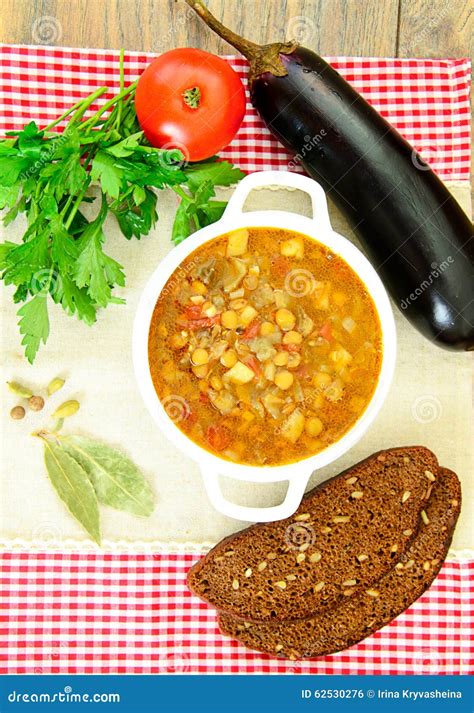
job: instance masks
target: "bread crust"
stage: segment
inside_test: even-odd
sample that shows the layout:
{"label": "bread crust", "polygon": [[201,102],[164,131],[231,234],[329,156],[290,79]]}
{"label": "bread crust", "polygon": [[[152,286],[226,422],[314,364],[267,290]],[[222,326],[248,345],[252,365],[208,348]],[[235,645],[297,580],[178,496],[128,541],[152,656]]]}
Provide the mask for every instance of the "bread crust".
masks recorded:
{"label": "bread crust", "polygon": [[[348,587],[342,587],[343,581],[351,581],[355,558],[351,548],[354,538],[366,536],[373,548],[379,538],[387,540],[387,527],[393,528],[397,549],[396,553],[388,552],[385,541],[379,555],[374,551],[370,565],[372,569],[357,567],[360,578],[356,585],[368,588],[395,564],[416,537],[421,521],[420,515],[432,486],[423,474],[423,470],[434,473],[438,472],[438,463],[435,455],[423,445],[385,449],[376,453],[317,486],[307,493],[295,514],[283,521],[252,525],[224,539],[188,571],[188,585],[192,592],[221,611],[235,617],[252,622],[293,621],[310,618],[320,611],[329,611],[346,599]],[[277,545],[277,560],[292,568],[300,547],[289,548],[283,541],[288,527],[297,527],[298,519],[309,510],[323,507],[323,500],[327,510],[342,503],[347,510],[365,518],[367,530],[350,526],[343,534],[339,529],[337,536],[340,548],[331,555],[336,562],[341,562],[341,572],[337,584],[328,584],[324,593],[306,591],[305,596],[299,590],[292,602],[287,595],[291,587],[284,579],[283,564],[274,587],[261,577],[256,576],[257,560],[267,561],[266,575],[277,569],[265,559],[266,552],[258,552],[259,539],[265,538],[265,548],[273,537]],[[361,496],[360,500],[350,499],[361,482],[369,493],[371,486],[382,520],[381,524],[369,522],[371,501]],[[391,495],[386,480],[391,476],[397,479],[398,489]],[[302,585],[310,580],[306,562],[297,570],[299,574],[306,567],[302,576]],[[378,489],[385,489],[386,499],[381,503],[379,493],[370,479],[376,477]],[[263,596],[254,597],[248,588],[256,582],[256,593],[262,591]],[[410,491],[401,489],[404,479],[409,483]],[[345,484],[356,476],[358,481],[349,487]],[[248,581],[243,573],[250,570],[251,574]],[[277,589],[282,582],[284,597]],[[227,558],[225,554],[234,550],[234,556]],[[314,549],[312,544],[307,551],[309,557]],[[315,546],[322,544],[319,534]],[[261,585],[262,580],[267,583],[267,589]],[[407,502],[401,502],[408,492]],[[396,529],[402,521],[406,524]],[[322,549],[323,556],[329,554]],[[302,521],[303,530],[306,523]],[[344,548],[348,550],[345,557]]]}
{"label": "bread crust", "polygon": [[429,522],[422,527],[400,563],[403,567],[391,569],[373,588],[379,595],[375,598],[364,592],[356,595],[328,615],[320,615],[307,621],[272,624],[252,624],[221,613],[219,619],[220,633],[236,638],[247,647],[282,658],[297,659],[321,657],[349,648],[389,623],[419,598],[431,585],[438,574],[447,555],[461,507],[461,485],[454,471],[441,467],[426,509]]}

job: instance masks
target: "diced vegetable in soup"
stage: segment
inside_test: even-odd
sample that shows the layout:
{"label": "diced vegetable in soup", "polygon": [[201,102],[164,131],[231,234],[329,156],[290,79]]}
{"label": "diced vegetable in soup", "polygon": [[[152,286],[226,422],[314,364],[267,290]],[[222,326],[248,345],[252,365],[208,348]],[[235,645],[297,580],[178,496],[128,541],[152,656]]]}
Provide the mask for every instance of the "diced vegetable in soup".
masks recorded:
{"label": "diced vegetable in soup", "polygon": [[382,352],[381,329],[375,307],[362,281],[345,262],[322,245],[303,235],[275,228],[241,228],[207,242],[189,255],[168,281],[155,306],[149,333],[149,362],[155,389],[169,416],[190,439],[224,459],[251,465],[279,465],[308,458],[341,438],[364,412],[375,390],[381,368]]}

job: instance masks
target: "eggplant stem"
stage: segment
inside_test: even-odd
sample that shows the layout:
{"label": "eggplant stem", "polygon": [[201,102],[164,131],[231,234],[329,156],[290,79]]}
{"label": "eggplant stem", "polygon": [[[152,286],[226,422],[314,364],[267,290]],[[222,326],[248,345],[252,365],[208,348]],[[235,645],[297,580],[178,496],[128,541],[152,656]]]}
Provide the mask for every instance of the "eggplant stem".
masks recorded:
{"label": "eggplant stem", "polygon": [[223,25],[208,9],[204,4],[202,0],[185,0],[190,7],[196,12],[207,25],[223,39],[233,46],[243,55],[248,59],[251,60],[262,46],[245,39]]}
{"label": "eggplant stem", "polygon": [[291,54],[298,46],[295,41],[259,45],[240,36],[225,26],[211,14],[202,0],[184,0],[216,34],[233,46],[244,56],[248,59],[250,65],[249,78],[250,88],[257,77],[267,72],[279,77],[285,77],[288,73],[280,55]]}

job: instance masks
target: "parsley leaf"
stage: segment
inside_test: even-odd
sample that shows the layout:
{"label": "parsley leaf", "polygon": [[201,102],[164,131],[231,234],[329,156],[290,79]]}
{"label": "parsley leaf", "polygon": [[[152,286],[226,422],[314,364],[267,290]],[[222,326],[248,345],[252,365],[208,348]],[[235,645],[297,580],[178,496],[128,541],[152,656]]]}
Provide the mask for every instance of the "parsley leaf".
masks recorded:
{"label": "parsley leaf", "polygon": [[[157,198],[155,193],[149,189],[136,186],[133,190],[133,201],[128,197],[119,204],[112,204],[111,209],[117,220],[123,235],[128,239],[135,237],[139,239],[143,235],[148,235],[151,229],[155,224],[158,218],[156,207]],[[139,203],[137,203],[137,191],[142,191],[139,195]]]}
{"label": "parsley leaf", "polygon": [[49,231],[45,230],[31,238],[28,241],[9,250],[5,258],[6,265],[6,269],[3,275],[3,280],[6,285],[11,284],[19,285],[30,282],[36,273],[48,267],[50,262],[48,253]]}
{"label": "parsley leaf", "polygon": [[204,181],[209,181],[215,186],[229,186],[234,184],[243,178],[245,174],[238,168],[226,161],[217,161],[213,161],[203,162],[189,165],[185,171],[188,186],[192,192],[197,190]]}
{"label": "parsley leaf", "polygon": [[96,155],[92,163],[91,174],[91,178],[100,182],[102,190],[112,198],[116,199],[120,196],[123,178],[123,170],[117,166],[114,157],[103,151],[99,151]]}
{"label": "parsley leaf", "polygon": [[49,322],[47,300],[47,292],[41,292],[27,302],[19,309],[17,314],[21,318],[19,322],[19,332],[23,335],[22,344],[25,348],[25,356],[32,365],[41,342],[45,343],[49,335]]}
{"label": "parsley leaf", "polygon": [[58,201],[65,192],[73,195],[81,190],[87,176],[86,172],[80,162],[81,156],[81,147],[77,131],[73,130],[63,134],[64,141],[53,144],[53,159],[58,159],[51,163],[41,170],[40,176],[47,179],[48,189],[54,193],[55,196]]}
{"label": "parsley leaf", "polygon": [[78,287],[69,276],[63,276],[58,284],[53,296],[53,299],[61,304],[63,308],[68,314],[77,316],[77,318],[83,321],[88,325],[92,325],[96,320],[97,307],[93,302],[86,289]]}
{"label": "parsley leaf", "polygon": [[128,156],[133,153],[136,148],[140,146],[140,141],[143,136],[143,131],[134,133],[128,136],[124,139],[113,145],[107,147],[107,152],[112,155],[116,157],[124,157]]}
{"label": "parsley leaf", "polygon": [[58,268],[60,274],[68,274],[77,261],[79,254],[79,245],[66,230],[59,216],[54,216],[50,223],[52,241],[51,242],[50,252],[52,261]]}
{"label": "parsley leaf", "polygon": [[185,170],[186,182],[179,194],[182,199],[177,211],[172,232],[172,241],[176,244],[180,243],[193,232],[201,227],[207,226],[220,219],[227,205],[225,201],[214,200],[216,186],[224,186],[231,185],[245,176],[241,170],[224,161],[212,161],[203,162],[187,166]]}
{"label": "parsley leaf", "polygon": [[15,183],[14,185],[10,186],[0,186],[0,209],[9,208],[13,207],[17,200],[20,188],[19,184]]}
{"label": "parsley leaf", "polygon": [[79,239],[78,244],[79,255],[76,261],[73,275],[76,285],[80,288],[86,287],[87,292],[93,301],[104,308],[111,301],[111,285],[116,284],[123,286],[125,282],[125,277],[121,265],[103,252],[102,245],[105,238],[102,228],[107,212],[107,204],[104,196],[101,209],[95,220],[88,225]]}

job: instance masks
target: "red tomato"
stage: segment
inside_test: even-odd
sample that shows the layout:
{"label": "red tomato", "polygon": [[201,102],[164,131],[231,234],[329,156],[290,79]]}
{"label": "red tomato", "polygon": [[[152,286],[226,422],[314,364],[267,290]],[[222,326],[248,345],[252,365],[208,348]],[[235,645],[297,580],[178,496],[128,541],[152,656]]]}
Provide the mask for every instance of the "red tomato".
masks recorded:
{"label": "red tomato", "polygon": [[180,149],[189,161],[200,161],[214,155],[231,142],[240,126],[245,112],[245,90],[237,74],[226,61],[219,57],[195,48],[180,48],[166,52],[151,62],[139,79],[135,96],[135,104],[138,120],[147,138],[153,146]]}
{"label": "red tomato", "polygon": [[231,441],[231,437],[229,433],[226,429],[221,426],[217,425],[210,425],[207,430],[206,437],[211,448],[217,451],[221,451],[227,447]]}
{"label": "red tomato", "polygon": [[261,375],[262,372],[258,360],[252,355],[246,359],[244,363],[251,369],[252,369],[257,377]]}
{"label": "red tomato", "polygon": [[271,260],[272,264],[273,270],[277,275],[281,276],[285,276],[289,272],[291,268],[291,264],[288,258],[284,256],[278,255]]}
{"label": "red tomato", "polygon": [[325,340],[330,341],[332,338],[331,323],[327,321],[322,327],[319,332],[319,336],[320,334]]}
{"label": "red tomato", "polygon": [[247,328],[242,335],[241,339],[246,340],[251,339],[258,336],[260,328],[260,320],[254,320]]}
{"label": "red tomato", "polygon": [[202,309],[200,305],[190,305],[185,308],[185,313],[188,318],[192,320],[194,319],[198,319],[200,318],[202,313]]}
{"label": "red tomato", "polygon": [[194,330],[207,328],[214,325],[219,323],[221,318],[219,314],[211,318],[193,319],[186,324],[189,329]]}

